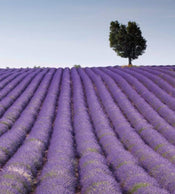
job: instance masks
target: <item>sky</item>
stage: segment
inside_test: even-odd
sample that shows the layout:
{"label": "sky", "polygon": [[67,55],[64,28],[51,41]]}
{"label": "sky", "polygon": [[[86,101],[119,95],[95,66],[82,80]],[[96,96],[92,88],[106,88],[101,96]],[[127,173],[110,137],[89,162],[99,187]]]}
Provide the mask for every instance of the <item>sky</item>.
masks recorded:
{"label": "sky", "polygon": [[111,21],[118,21],[123,24],[127,24],[128,21],[135,21],[139,26],[142,32],[142,36],[147,40],[147,48],[144,54],[133,61],[133,65],[175,65],[175,0],[27,0],[0,0],[0,68],[8,67],[12,68],[41,66],[39,67],[71,67],[76,64],[84,67],[124,65],[128,64],[128,58],[122,58],[115,53],[109,45],[109,30]]}

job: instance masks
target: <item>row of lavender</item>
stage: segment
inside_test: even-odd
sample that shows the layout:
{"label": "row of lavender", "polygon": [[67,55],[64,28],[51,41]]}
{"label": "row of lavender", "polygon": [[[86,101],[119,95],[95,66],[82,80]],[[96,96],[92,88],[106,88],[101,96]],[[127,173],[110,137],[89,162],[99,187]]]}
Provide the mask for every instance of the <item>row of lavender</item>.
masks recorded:
{"label": "row of lavender", "polygon": [[103,68],[67,69],[45,69],[1,70],[0,75],[0,165],[2,169],[0,173],[0,193],[73,193],[81,191],[82,193],[175,193],[175,150],[174,146],[175,136],[174,98],[175,74],[172,67],[162,68],[155,67],[129,68]]}

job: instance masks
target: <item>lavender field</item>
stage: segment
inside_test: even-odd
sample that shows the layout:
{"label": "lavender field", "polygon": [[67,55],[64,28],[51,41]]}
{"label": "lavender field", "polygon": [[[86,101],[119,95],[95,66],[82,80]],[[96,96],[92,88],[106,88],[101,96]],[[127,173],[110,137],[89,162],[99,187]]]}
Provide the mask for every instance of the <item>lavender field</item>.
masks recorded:
{"label": "lavender field", "polygon": [[57,68],[9,69],[0,69],[0,194],[23,194],[27,193],[34,194],[116,194],[162,194],[175,193],[175,66],[119,67],[115,67],[81,68]]}

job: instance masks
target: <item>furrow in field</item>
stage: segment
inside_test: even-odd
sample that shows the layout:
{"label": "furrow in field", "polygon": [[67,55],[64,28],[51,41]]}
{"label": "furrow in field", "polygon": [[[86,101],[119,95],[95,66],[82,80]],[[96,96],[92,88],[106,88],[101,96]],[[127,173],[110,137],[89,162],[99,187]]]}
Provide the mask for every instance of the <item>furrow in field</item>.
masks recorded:
{"label": "furrow in field", "polygon": [[[169,191],[170,192],[174,192],[175,188],[174,183],[175,185],[175,171],[174,166],[165,159],[161,157],[155,152],[147,145],[146,145],[135,131],[133,128],[131,128],[130,124],[123,115],[115,104],[115,103],[110,95],[107,91],[103,83],[100,78],[93,74],[91,70],[87,68],[86,68],[89,73],[94,80],[101,99],[106,110],[115,126],[115,130],[118,134],[123,143],[129,150],[138,160],[139,164],[140,165],[146,169],[150,176],[154,177],[157,180],[161,187]],[[126,177],[126,172],[125,175]]]}
{"label": "furrow in field", "polygon": [[[169,85],[170,85],[170,87],[173,87],[168,81],[169,78],[171,80],[173,80],[175,77],[175,73],[174,71],[170,71],[170,69],[168,70],[169,69],[156,68],[152,68],[152,71],[149,67],[147,68],[141,67],[138,69],[143,70],[147,72],[150,72],[151,74],[156,76],[157,77],[158,77],[162,80]],[[165,76],[168,78],[168,79],[165,79],[164,75]]]}
{"label": "furrow in field", "polygon": [[[36,119],[41,105],[46,95],[49,84],[54,72],[54,70],[49,70],[51,71],[47,73],[45,77],[44,77],[42,73],[43,80],[39,86],[32,99],[26,108],[22,113],[21,115],[14,124],[10,130],[0,137],[0,156],[1,154],[0,161],[0,166],[3,166],[6,161],[15,153],[24,140],[31,129]],[[33,84],[37,84],[37,82]]]}
{"label": "furrow in field", "polygon": [[1,72],[0,77],[1,75],[0,79],[0,83],[1,82],[5,79],[7,78],[7,80],[10,75],[13,75],[14,72],[10,72],[4,71],[6,72]]}
{"label": "furrow in field", "polygon": [[[110,126],[109,121],[106,116],[100,104],[99,100],[96,95],[91,81],[85,72],[81,68],[79,71],[83,81],[85,87],[88,104],[92,118],[97,134],[100,138],[100,142],[105,150],[107,155],[108,161],[112,166],[117,179],[119,180],[123,192],[129,192],[134,193],[132,192],[138,193],[144,188],[145,192],[149,192],[168,193],[164,189],[160,189],[158,184],[156,180],[147,174],[144,169],[139,166],[137,160],[131,154],[131,153],[124,149],[123,144],[120,142],[112,128]],[[124,120],[119,112],[117,114],[111,106],[114,106],[111,101],[108,100],[106,94],[102,92],[104,99],[100,99],[103,101],[103,105],[108,102],[108,110],[112,111],[111,113],[115,119],[115,121],[121,128],[128,123]],[[132,140],[136,144],[134,135],[135,135],[131,127],[127,129],[130,131],[129,135],[127,130],[124,126],[123,130],[120,129],[118,135],[122,138],[125,143],[125,147],[131,146]],[[144,148],[140,138],[137,140],[138,144],[134,145],[135,151],[140,150],[141,145],[143,149],[147,146],[144,146]],[[125,136],[129,136],[128,137],[127,143],[124,141],[127,137]],[[99,90],[103,91],[102,88]]]}
{"label": "furrow in field", "polygon": [[52,135],[51,138],[49,149],[48,148],[47,161],[42,170],[41,174],[39,178],[39,183],[36,189],[36,194],[48,194],[63,193],[67,193],[71,194],[75,193],[76,186],[75,165],[75,153],[73,137],[73,131],[71,117],[71,96],[70,73],[70,69],[66,68],[63,73],[59,97],[58,102],[58,107]]}
{"label": "furrow in field", "polygon": [[18,78],[17,77],[22,75],[23,74],[27,73],[27,70],[26,72],[24,71],[18,71],[20,72],[16,72],[10,75],[10,76],[5,79],[1,81],[0,82],[0,92],[2,92],[2,90],[5,86],[6,88],[8,84],[9,84],[14,80],[16,79],[14,78]]}
{"label": "furrow in field", "polygon": [[[173,65],[172,67],[168,67],[166,66],[162,67],[158,66],[158,67],[151,68],[154,70],[157,70],[165,73],[169,75],[174,78],[175,78],[175,70],[173,70]],[[147,66],[146,65],[146,67],[147,67]],[[149,67],[148,66],[148,68],[149,68]]]}
{"label": "furrow in field", "polygon": [[73,134],[72,132],[73,138],[74,153],[75,155],[75,171],[76,183],[75,192],[76,194],[80,194],[81,190],[80,177],[79,166],[80,156],[77,150],[77,145],[76,136],[75,125],[74,121],[75,121],[74,117],[76,113],[74,109],[74,98],[73,100],[75,87],[73,84],[74,81],[73,81],[72,70],[70,70],[70,78],[71,94],[71,103],[70,101],[71,105],[70,104],[71,108],[71,124],[73,128]]}
{"label": "furrow in field", "polygon": [[114,72],[111,71],[106,69],[102,69],[115,80],[122,90],[128,97],[132,103],[137,109],[144,117],[147,121],[149,121],[154,128],[155,129],[159,131],[168,141],[174,145],[175,145],[175,134],[174,127],[173,127],[164,120],[148,103],[136,92],[126,80],[128,80],[127,77],[130,77],[128,73],[126,77],[126,75],[125,73],[118,70],[113,70]]}
{"label": "furrow in field", "polygon": [[[62,68],[59,68],[56,72],[54,76],[52,81],[53,83],[51,87],[53,89],[49,89],[49,92],[55,95],[51,95],[53,99],[55,104],[54,109],[53,111],[52,109],[52,117],[53,115],[52,123],[50,123],[51,130],[49,134],[49,138],[48,141],[47,146],[44,152],[42,161],[42,165],[38,171],[37,171],[36,175],[33,180],[33,185],[31,193],[35,193],[37,187],[40,181],[40,178],[43,168],[47,162],[48,160],[48,158],[47,157],[49,148],[54,125],[57,111],[58,106],[58,102],[60,91],[61,86],[62,72],[63,72]],[[50,113],[51,114],[50,112],[48,115],[48,117]],[[51,102],[51,99],[50,100]],[[43,123],[44,125],[44,122]]]}
{"label": "furrow in field", "polygon": [[74,124],[75,136],[77,147],[77,151],[79,155],[79,168],[80,179],[81,193],[105,193],[103,194],[110,193],[120,193],[120,190],[118,184],[113,176],[113,175],[108,166],[107,161],[104,155],[103,151],[101,147],[98,143],[98,139],[92,125],[91,120],[88,114],[88,109],[85,102],[86,99],[84,95],[83,89],[80,78],[75,68],[71,70],[72,75],[73,89],[73,112],[74,118],[73,122]]}
{"label": "furrow in field", "polygon": [[[18,85],[16,89],[17,91],[17,92],[20,96],[16,99],[14,99],[14,103],[5,111],[4,109],[4,113],[3,115],[0,119],[0,136],[4,133],[11,129],[12,126],[15,122],[20,116],[30,102],[41,81],[48,70],[44,70],[43,72],[35,74],[35,73],[30,75],[27,77],[26,78],[28,85],[25,86],[27,87],[20,95],[20,89],[18,93]],[[8,102],[8,97],[7,100]],[[3,110],[2,108],[1,110]]]}
{"label": "furrow in field", "polygon": [[145,70],[150,72],[155,75],[156,75],[162,79],[174,88],[175,86],[175,82],[174,77],[175,79],[175,73],[172,71],[165,70],[165,69],[163,70],[159,68],[160,69],[155,69],[155,68],[150,71],[150,70],[149,68],[145,68]]}
{"label": "furrow in field", "polygon": [[34,72],[36,73],[32,73],[27,76],[15,89],[16,90],[13,90],[5,97],[0,101],[0,117],[1,117],[5,114],[6,110],[14,104],[14,102],[19,101],[20,96],[23,95],[23,94],[27,88],[28,84],[29,86],[31,82],[35,77],[37,77],[38,72]]}
{"label": "furrow in field", "polygon": [[[175,88],[171,85],[165,80],[163,79],[161,75],[164,74],[158,71],[156,75],[154,71],[156,70],[151,70],[143,68],[139,68],[129,69],[130,68],[126,69],[131,71],[128,72],[134,72],[139,75],[142,75],[142,80],[144,81],[140,81],[146,86],[150,86],[149,85],[151,82],[151,86],[156,87],[156,86],[160,87],[161,91],[161,92],[166,93],[172,97],[174,97],[175,95]],[[173,80],[175,79],[171,77],[172,81]],[[153,92],[154,94],[154,89]]]}
{"label": "furrow in field", "polygon": [[132,84],[132,86],[139,95],[151,106],[162,118],[163,119],[172,126],[174,127],[175,125],[175,120],[174,111],[172,110],[158,98],[154,95],[154,93],[148,90],[142,83],[142,82],[137,80],[136,78],[142,76],[143,78],[143,73],[141,74],[137,74],[139,73],[132,72],[128,70],[122,71],[118,70],[119,74],[121,71],[122,73],[125,77],[125,81],[126,79],[131,86]]}
{"label": "furrow in field", "polygon": [[120,109],[125,116],[136,131],[145,142],[147,144],[158,153],[165,158],[166,158],[172,163],[175,165],[175,147],[171,144],[158,132],[154,129],[150,123],[146,121],[142,115],[137,111],[126,96],[117,85],[113,79],[102,71],[97,68],[93,68],[92,70],[99,75],[100,75],[103,80],[106,87],[107,88],[116,104]]}
{"label": "furrow in field", "polygon": [[[52,83],[54,72],[56,71],[52,69],[46,76],[43,82],[42,88],[40,85],[40,93],[38,93],[37,98],[39,101],[39,95],[43,96],[43,100],[42,106],[37,116],[37,118],[25,140],[14,155],[6,164],[0,174],[0,193],[5,193],[4,189],[5,190],[10,193],[27,193],[31,190],[34,183],[32,179],[36,176],[37,170],[41,167],[43,160],[44,151],[45,151],[48,145],[49,136],[52,129],[52,124],[54,117],[54,113],[57,94],[57,82],[53,81]],[[37,109],[34,110],[37,112]]]}
{"label": "furrow in field", "polygon": [[15,88],[21,81],[22,83],[25,77],[35,71],[27,71],[25,72],[20,73],[20,76],[18,73],[17,77],[15,74],[15,78],[14,78],[10,80],[8,80],[8,83],[6,83],[5,87],[2,88],[0,92],[0,100],[2,100],[6,95],[7,97],[8,93],[15,89]]}
{"label": "furrow in field", "polygon": [[[150,80],[145,77],[142,76],[137,74],[137,79],[145,85],[145,87],[146,87],[153,93],[164,103],[171,109],[174,111],[175,111],[175,100],[173,96],[167,94],[167,92],[166,92],[157,85],[159,83],[157,80],[156,84],[154,83]],[[174,92],[173,91],[172,92],[170,88],[170,93]]]}

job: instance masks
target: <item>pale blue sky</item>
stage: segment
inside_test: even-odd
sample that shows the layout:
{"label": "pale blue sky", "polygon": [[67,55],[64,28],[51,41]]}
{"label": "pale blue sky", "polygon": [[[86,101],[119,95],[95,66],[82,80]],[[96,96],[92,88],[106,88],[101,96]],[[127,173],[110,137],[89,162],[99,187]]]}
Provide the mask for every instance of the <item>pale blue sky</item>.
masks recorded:
{"label": "pale blue sky", "polygon": [[79,64],[84,67],[87,66],[103,66],[124,65],[128,63],[128,59],[119,57],[109,46],[109,30],[110,22],[117,20],[125,25],[129,21],[136,21],[139,25],[142,31],[144,37],[147,41],[147,48],[145,53],[132,63],[136,65],[175,65],[175,0],[86,0],[0,0],[0,67],[31,67],[35,66],[50,67],[71,67],[75,64]]}

